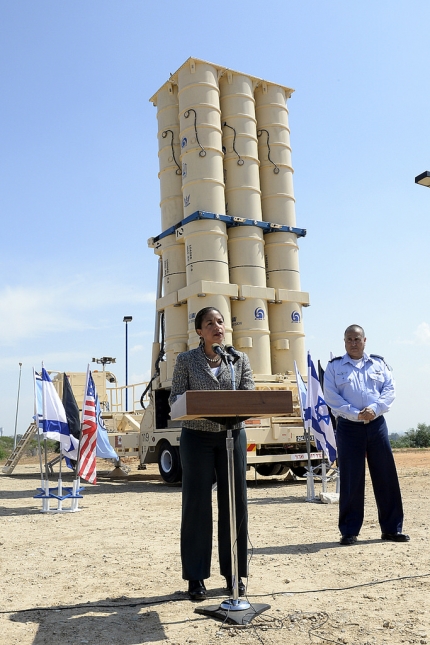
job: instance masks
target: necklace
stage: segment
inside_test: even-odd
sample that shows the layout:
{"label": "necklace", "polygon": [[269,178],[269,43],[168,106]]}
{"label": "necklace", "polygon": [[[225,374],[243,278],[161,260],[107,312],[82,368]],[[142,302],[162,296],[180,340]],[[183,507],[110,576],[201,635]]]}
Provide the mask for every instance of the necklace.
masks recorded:
{"label": "necklace", "polygon": [[210,358],[205,352],[203,344],[202,347],[202,351],[205,357],[209,362],[214,363],[219,362],[221,359],[221,357],[217,356],[214,358]]}

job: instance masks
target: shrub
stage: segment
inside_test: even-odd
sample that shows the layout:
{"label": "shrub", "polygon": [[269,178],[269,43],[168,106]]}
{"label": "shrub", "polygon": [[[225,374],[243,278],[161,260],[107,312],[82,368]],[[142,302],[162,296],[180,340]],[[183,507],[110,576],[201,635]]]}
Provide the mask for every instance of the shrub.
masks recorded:
{"label": "shrub", "polygon": [[392,447],[399,448],[411,447],[412,448],[425,448],[430,447],[430,426],[423,423],[419,423],[416,429],[412,428],[406,431],[404,435],[395,440],[390,437],[390,442]]}

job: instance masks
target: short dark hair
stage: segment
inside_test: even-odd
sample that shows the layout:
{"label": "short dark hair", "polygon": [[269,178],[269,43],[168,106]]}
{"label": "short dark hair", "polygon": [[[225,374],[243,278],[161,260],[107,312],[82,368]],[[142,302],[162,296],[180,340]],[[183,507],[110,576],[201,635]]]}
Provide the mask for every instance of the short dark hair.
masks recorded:
{"label": "short dark hair", "polygon": [[365,338],[365,332],[363,328],[360,325],[354,324],[347,327],[344,333],[344,337],[350,332],[354,330],[360,330],[361,333],[363,338]]}
{"label": "short dark hair", "polygon": [[202,309],[196,314],[195,321],[195,330],[200,329],[201,329],[202,324],[205,317],[209,312],[213,311],[217,312],[222,318],[224,322],[224,318],[222,314],[217,308],[213,307],[206,307]]}

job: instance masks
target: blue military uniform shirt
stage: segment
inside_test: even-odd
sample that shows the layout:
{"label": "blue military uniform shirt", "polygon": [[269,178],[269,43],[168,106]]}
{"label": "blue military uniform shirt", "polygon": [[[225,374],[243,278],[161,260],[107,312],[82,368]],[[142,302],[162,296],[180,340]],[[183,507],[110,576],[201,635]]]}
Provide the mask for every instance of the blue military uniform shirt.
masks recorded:
{"label": "blue military uniform shirt", "polygon": [[335,417],[340,417],[357,422],[359,412],[366,407],[371,408],[377,417],[385,413],[390,409],[395,397],[395,385],[389,368],[381,356],[363,354],[362,358],[358,363],[346,353],[343,357],[333,359],[328,363],[324,377],[324,392],[325,400]]}

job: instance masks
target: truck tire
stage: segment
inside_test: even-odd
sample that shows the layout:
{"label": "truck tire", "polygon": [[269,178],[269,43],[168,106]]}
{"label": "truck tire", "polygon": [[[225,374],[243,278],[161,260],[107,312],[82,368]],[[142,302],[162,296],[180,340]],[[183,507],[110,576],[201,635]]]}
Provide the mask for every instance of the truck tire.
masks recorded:
{"label": "truck tire", "polygon": [[283,469],[283,463],[262,463],[256,465],[255,468],[258,474],[265,477],[279,475]]}
{"label": "truck tire", "polygon": [[305,477],[307,472],[307,468],[305,466],[297,465],[290,465],[290,468],[293,474],[298,477]]}
{"label": "truck tire", "polygon": [[179,451],[178,447],[171,446],[171,445],[167,440],[163,440],[160,444],[159,448],[158,463],[160,475],[166,483],[172,484],[181,482],[182,470]]}

